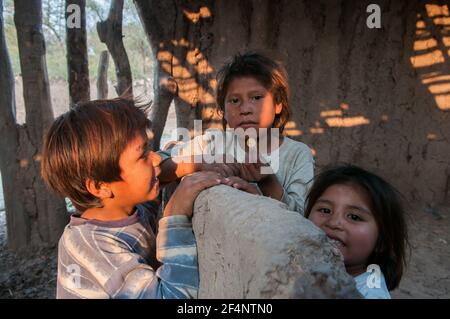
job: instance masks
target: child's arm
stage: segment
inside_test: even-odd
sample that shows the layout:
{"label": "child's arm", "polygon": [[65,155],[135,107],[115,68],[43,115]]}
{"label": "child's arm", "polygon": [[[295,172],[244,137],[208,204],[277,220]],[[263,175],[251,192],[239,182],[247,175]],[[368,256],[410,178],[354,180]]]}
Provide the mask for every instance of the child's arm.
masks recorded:
{"label": "child's arm", "polygon": [[159,176],[158,175],[159,180],[163,183],[171,182],[176,180],[182,177],[193,173],[199,170],[199,167],[194,162],[193,156],[186,156],[184,157],[177,157],[175,160],[171,157],[167,158],[160,164],[161,172]]}
{"label": "child's arm", "polygon": [[[201,191],[212,186],[220,184],[221,180],[218,174],[211,172],[199,172],[183,179],[173,194],[165,209],[163,217],[159,222],[159,229],[157,237],[157,258],[162,264],[158,269],[155,276],[150,280],[150,275],[146,286],[140,294],[140,298],[197,298],[199,276],[198,274],[197,247],[190,219],[192,215],[193,205],[196,198]],[[140,279],[133,284],[139,284],[143,286]]]}
{"label": "child's arm", "polygon": [[111,298],[142,299],[177,299],[196,298],[198,289],[198,272],[197,251],[195,238],[192,231],[192,223],[186,215],[172,215],[160,219],[156,241],[156,258],[162,265],[155,271],[140,255],[132,253],[124,254],[123,258],[130,258],[128,262],[121,266],[124,270],[117,272],[121,276],[116,276],[118,280],[115,287],[119,288],[111,294]]}
{"label": "child's arm", "polygon": [[287,204],[289,210],[296,211],[303,214],[306,195],[308,191],[309,183],[313,178],[314,165],[314,161],[310,152],[300,152],[292,165],[292,166],[288,174],[289,175],[282,185],[275,174],[262,175],[260,171],[260,164],[242,164],[240,172],[240,176],[247,181],[256,181],[263,195],[279,200]]}
{"label": "child's arm", "polygon": [[210,171],[218,173],[223,177],[227,177],[237,175],[239,174],[239,170],[236,164],[214,163],[205,163],[203,156],[186,155],[182,156],[170,157],[166,159],[160,164],[161,172],[158,179],[163,183],[166,183],[174,181],[184,176],[200,171]]}
{"label": "child's arm", "polygon": [[283,194],[281,201],[288,205],[289,210],[296,211],[303,215],[306,196],[314,176],[314,161],[309,149],[308,152],[301,152],[294,162],[288,173],[288,177],[283,184]]}
{"label": "child's arm", "polygon": [[277,200],[281,200],[283,196],[284,191],[282,186],[279,182],[275,174],[269,174],[263,175],[261,172],[261,163],[256,163],[254,164],[241,164],[240,169],[240,175],[244,180],[257,182],[259,188],[264,196],[273,198]]}
{"label": "child's arm", "polygon": [[192,231],[192,225],[189,219],[192,215],[194,201],[200,192],[205,189],[221,183],[220,175],[212,172],[199,172],[184,178],[173,194],[166,206],[163,217],[159,223],[159,231],[157,237],[157,258],[162,264],[156,273],[159,280],[158,288],[156,290],[156,294],[152,295],[155,290],[151,290],[151,298],[196,298],[197,294],[199,277],[198,272],[197,251],[197,247],[194,235]]}
{"label": "child's arm", "polygon": [[229,164],[225,162],[226,157],[224,154],[221,162],[217,161],[219,155],[217,154],[214,163],[205,160],[204,155],[206,155],[209,143],[211,142],[211,136],[207,134],[197,136],[191,140],[186,142],[173,142],[169,148],[159,152],[163,159],[160,165],[161,171],[158,179],[163,183],[167,183],[172,182],[184,176],[200,171],[211,171],[219,173],[224,177],[238,175],[239,171],[236,164],[231,163]]}

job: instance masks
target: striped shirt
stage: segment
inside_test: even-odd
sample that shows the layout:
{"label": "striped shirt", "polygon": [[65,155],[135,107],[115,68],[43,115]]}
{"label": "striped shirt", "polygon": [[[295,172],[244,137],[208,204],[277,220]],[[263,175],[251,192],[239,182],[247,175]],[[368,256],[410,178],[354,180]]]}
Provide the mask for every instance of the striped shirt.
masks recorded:
{"label": "striped shirt", "polygon": [[140,298],[144,299],[175,298],[196,298],[199,280],[197,256],[197,247],[190,220],[185,215],[180,215],[164,217],[159,220],[157,237],[157,207],[151,202],[136,206],[136,211],[126,219],[118,221],[109,221],[87,220],[73,214],[70,222],[66,227],[59,242],[58,255],[57,298]]}

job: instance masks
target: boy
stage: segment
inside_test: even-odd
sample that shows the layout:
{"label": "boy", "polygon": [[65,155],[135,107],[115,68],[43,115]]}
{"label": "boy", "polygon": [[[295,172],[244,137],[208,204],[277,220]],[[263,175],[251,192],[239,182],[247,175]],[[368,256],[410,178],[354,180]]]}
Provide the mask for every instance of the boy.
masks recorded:
{"label": "boy", "polygon": [[145,115],[145,108],[136,106],[133,101],[122,98],[111,100],[102,100],[83,103],[57,118],[50,128],[45,138],[42,167],[42,175],[47,184],[55,191],[71,200],[78,212],[72,216],[59,242],[58,257],[57,298],[196,298],[198,287],[197,249],[190,220],[193,203],[197,195],[204,189],[220,183],[219,175],[211,172],[204,172],[188,176],[182,181],[164,210],[163,216],[159,221],[158,233],[156,237],[157,207],[154,201],[159,193],[160,156],[149,150],[149,130],[150,122]]}

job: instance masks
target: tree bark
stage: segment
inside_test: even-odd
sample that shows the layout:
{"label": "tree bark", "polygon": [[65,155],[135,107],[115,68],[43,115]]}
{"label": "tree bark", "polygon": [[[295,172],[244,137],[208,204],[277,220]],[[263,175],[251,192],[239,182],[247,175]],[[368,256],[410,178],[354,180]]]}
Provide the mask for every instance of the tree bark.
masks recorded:
{"label": "tree bark", "polygon": [[135,0],[135,4],[153,53],[152,59],[155,70],[154,79],[154,100],[153,109],[150,118],[154,124],[155,138],[154,146],[158,148],[167,117],[168,109],[174,99],[178,127],[184,127],[193,132],[193,119],[203,119],[204,129],[212,125],[215,121],[219,122],[219,118],[209,117],[203,117],[203,109],[214,108],[213,90],[209,84],[213,79],[213,75],[208,65],[208,56],[212,43],[208,37],[212,19],[209,15],[209,11],[204,9],[213,5],[213,1],[201,1],[195,2],[178,0],[170,2],[163,2],[151,0]]}
{"label": "tree bark", "polygon": [[[14,77],[6,44],[3,15],[3,0],[0,0],[0,71],[0,106],[0,169],[2,174],[5,208],[7,215],[7,226],[9,241],[12,248],[16,245],[20,247],[26,245],[26,238],[18,236],[13,240],[10,239],[14,235],[14,229],[19,229],[21,225],[26,225],[24,207],[21,196],[15,191],[22,186],[16,178],[20,170],[16,155],[19,149],[18,138],[18,127],[16,123],[16,116],[14,84]],[[9,234],[12,230],[13,234]],[[14,245],[11,244],[14,240]]]}
{"label": "tree bark", "polygon": [[16,0],[14,4],[15,12],[14,17],[18,38],[19,53],[23,80],[23,88],[26,113],[26,124],[22,126],[16,125],[13,76],[4,38],[3,18],[1,22],[0,61],[1,66],[0,79],[1,94],[0,115],[0,129],[1,137],[0,161],[4,191],[8,236],[8,247],[14,251],[53,246],[57,243],[67,221],[66,209],[64,200],[48,192],[40,176],[40,167],[42,140],[44,131],[53,120],[45,60],[45,44],[42,32],[41,1]]}
{"label": "tree bark", "polygon": [[70,104],[72,106],[79,102],[90,101],[90,92],[89,71],[87,47],[86,26],[86,15],[85,10],[86,4],[85,0],[66,0],[66,7],[65,14],[66,22],[70,14],[71,13],[66,11],[69,5],[77,5],[80,9],[80,28],[75,27],[71,27],[66,23],[66,36],[67,58],[68,74],[69,90]]}
{"label": "tree bark", "polygon": [[107,20],[97,23],[97,31],[101,42],[106,44],[114,62],[116,72],[117,82],[116,90],[118,95],[122,95],[124,94],[132,96],[133,93],[132,88],[132,77],[131,70],[127,54],[122,40],[123,36],[122,31],[123,3],[124,5],[124,0],[111,0],[111,4]]}
{"label": "tree bark", "polygon": [[109,57],[108,52],[109,51],[106,50],[102,51],[100,56],[97,75],[97,99],[107,99],[108,95],[108,87],[107,76],[109,61]]}

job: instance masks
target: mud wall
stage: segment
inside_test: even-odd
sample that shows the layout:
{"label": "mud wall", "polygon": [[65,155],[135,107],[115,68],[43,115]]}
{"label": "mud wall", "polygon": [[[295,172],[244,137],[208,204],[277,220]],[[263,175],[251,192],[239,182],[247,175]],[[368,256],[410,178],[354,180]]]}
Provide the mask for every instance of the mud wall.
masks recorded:
{"label": "mud wall", "polygon": [[[391,182],[411,201],[415,200],[433,206],[450,203],[450,25],[449,4],[445,1],[378,0],[374,1],[220,1],[212,5],[214,41],[209,50],[208,58],[214,69],[218,68],[225,57],[250,48],[267,52],[285,63],[290,77],[292,120],[286,131],[288,135],[304,142],[314,149],[317,168],[335,162],[351,162],[380,174]],[[369,29],[366,24],[367,6],[371,3],[378,3],[381,9],[381,29]]]}
{"label": "mud wall", "polygon": [[[287,135],[304,142],[313,148],[318,170],[329,163],[348,162],[360,165],[385,177],[397,187],[409,201],[417,201],[433,207],[450,203],[450,18],[448,1],[426,0],[297,0],[246,0],[215,1],[211,0],[162,2],[155,0],[135,0],[155,55],[155,62],[161,72],[176,84],[177,124],[192,123],[193,118],[202,118],[205,125],[221,125],[214,107],[215,74],[225,59],[233,54],[251,49],[262,51],[282,61],[288,69],[291,88],[292,119],[286,130]],[[370,29],[367,25],[367,19],[374,11],[367,12],[368,5],[376,3],[380,10],[381,28]],[[161,107],[156,98],[155,108]]]}

